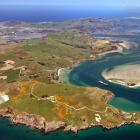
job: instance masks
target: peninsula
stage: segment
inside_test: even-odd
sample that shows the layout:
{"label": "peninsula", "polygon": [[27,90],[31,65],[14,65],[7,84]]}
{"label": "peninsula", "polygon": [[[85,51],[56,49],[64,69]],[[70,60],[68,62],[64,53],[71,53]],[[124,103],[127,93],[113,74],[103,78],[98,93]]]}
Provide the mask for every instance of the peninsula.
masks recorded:
{"label": "peninsula", "polygon": [[[109,105],[108,101],[115,95],[109,91],[97,88],[98,87],[79,87],[65,84],[58,80],[61,72],[64,68],[70,68],[74,66],[78,63],[87,60],[95,59],[99,56],[106,54],[117,52],[121,52],[130,48],[125,45],[127,41],[117,41],[105,39],[98,39],[94,37],[89,33],[80,31],[83,29],[77,27],[72,29],[64,23],[59,23],[51,25],[51,23],[45,24],[38,23],[30,24],[15,22],[15,26],[7,22],[2,24],[3,31],[0,36],[0,43],[1,41],[0,49],[2,52],[0,55],[0,115],[3,117],[10,117],[13,124],[24,124],[28,126],[42,130],[42,129],[47,133],[62,128],[66,131],[70,130],[76,133],[80,130],[86,129],[95,126],[101,126],[107,129],[118,127],[125,124],[129,124],[133,123],[140,124],[140,113],[138,112],[128,113]],[[11,25],[18,29],[13,33],[11,38],[9,38],[12,29]],[[24,30],[29,26],[28,31],[30,36],[26,37]],[[22,37],[18,36],[20,30],[23,25],[23,32],[21,33]],[[30,37],[37,32],[40,35]],[[74,26],[70,20],[68,25]],[[11,26],[6,31],[7,25]],[[90,19],[85,19],[82,24],[86,21]],[[46,30],[43,32],[44,27]],[[34,28],[33,32],[30,31]],[[61,28],[62,26],[66,28]]]}

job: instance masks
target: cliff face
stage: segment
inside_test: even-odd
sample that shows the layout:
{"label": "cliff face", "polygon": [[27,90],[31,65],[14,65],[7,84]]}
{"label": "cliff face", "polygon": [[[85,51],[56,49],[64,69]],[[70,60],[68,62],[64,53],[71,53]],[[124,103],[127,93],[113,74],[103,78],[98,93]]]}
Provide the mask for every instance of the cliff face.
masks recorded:
{"label": "cliff face", "polygon": [[[42,117],[38,115],[29,114],[24,112],[25,113],[18,114],[18,115],[14,113],[11,109],[2,109],[4,110],[0,110],[0,116],[3,117],[10,117],[12,122],[12,124],[21,124],[34,128],[41,130],[42,130],[46,133],[48,133],[56,130],[62,128],[65,130],[63,131],[71,131],[77,134],[78,130],[83,130],[96,126],[101,126],[106,129],[118,128],[119,127],[126,124],[132,124],[130,123],[140,124],[140,119],[134,120],[129,121],[125,120],[113,126],[109,124],[97,123],[92,123],[89,125],[84,125],[80,127],[76,126],[69,125],[67,126],[64,122],[60,121],[56,121],[46,122],[46,120]],[[136,117],[139,117],[139,114],[136,114]]]}
{"label": "cliff face", "polygon": [[7,109],[3,110],[2,110],[0,115],[3,117],[10,117],[12,121],[13,124],[23,124],[29,126],[33,128],[36,128],[41,130],[41,129],[45,131],[45,133],[46,133],[57,130],[57,129],[62,128],[65,126],[65,123],[60,121],[56,122],[54,121],[50,122],[46,122],[46,120],[42,117],[38,115],[36,115],[25,113],[26,112],[17,115],[13,112]]}
{"label": "cliff face", "polygon": [[[113,107],[108,105],[107,102],[112,98],[113,94],[109,91],[108,91],[93,87],[86,87],[88,88],[80,87],[73,87],[65,85],[57,85],[53,84],[49,86],[43,83],[39,83],[36,81],[31,81],[20,85],[20,91],[18,95],[14,99],[10,101],[5,104],[1,105],[0,114],[3,117],[10,117],[13,124],[23,124],[37,129],[42,130],[46,133],[57,130],[57,129],[62,128],[66,131],[71,131],[77,133],[78,130],[82,130],[87,129],[91,127],[97,126],[101,126],[104,128],[110,129],[115,127],[119,127],[124,124],[136,123],[140,123],[140,113],[130,113],[124,112]],[[47,89],[48,93],[46,95],[46,89],[45,92],[39,90],[42,94],[35,94],[34,90],[38,91],[38,88]],[[28,93],[24,93],[27,86],[34,87],[35,84],[39,86],[35,89],[31,88],[31,91],[25,91]],[[28,111],[32,109],[32,112]],[[37,109],[39,111],[33,111]],[[24,102],[24,107],[23,105]]]}

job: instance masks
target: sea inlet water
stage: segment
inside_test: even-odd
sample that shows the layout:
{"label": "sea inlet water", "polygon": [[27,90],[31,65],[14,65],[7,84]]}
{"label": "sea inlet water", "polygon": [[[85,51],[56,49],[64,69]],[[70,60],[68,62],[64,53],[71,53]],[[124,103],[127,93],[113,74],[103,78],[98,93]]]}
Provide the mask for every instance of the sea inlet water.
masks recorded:
{"label": "sea inlet water", "polygon": [[[132,89],[114,84],[107,81],[102,77],[102,72],[106,69],[111,68],[118,65],[121,65],[129,63],[140,63],[140,55],[138,54],[130,54],[114,55],[113,53],[113,56],[107,56],[103,58],[93,61],[87,61],[81,64],[77,67],[73,69],[70,73],[67,74],[68,77],[66,82],[77,85],[82,86],[94,86],[108,90],[112,91],[115,95],[115,97],[111,100],[108,103],[116,107],[125,111],[131,112],[140,111],[140,89]],[[97,81],[103,81],[106,83],[108,83],[108,86],[102,84]]]}

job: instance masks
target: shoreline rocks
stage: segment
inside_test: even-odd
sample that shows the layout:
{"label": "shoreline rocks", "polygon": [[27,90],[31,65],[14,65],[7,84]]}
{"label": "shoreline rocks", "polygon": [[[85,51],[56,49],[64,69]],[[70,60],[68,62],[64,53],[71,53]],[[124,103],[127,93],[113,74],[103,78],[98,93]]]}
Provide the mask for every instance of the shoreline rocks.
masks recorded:
{"label": "shoreline rocks", "polygon": [[56,121],[46,122],[45,118],[42,117],[38,115],[30,114],[26,113],[26,112],[19,114],[15,114],[12,109],[8,108],[9,109],[0,110],[0,117],[7,117],[11,119],[11,125],[16,125],[18,124],[25,125],[29,127],[37,129],[44,132],[46,134],[55,131],[59,129],[63,129],[64,132],[70,131],[76,134],[77,134],[79,130],[86,130],[94,127],[99,126],[106,130],[110,130],[116,128],[118,128],[124,125],[139,124],[140,124],[140,122],[138,121],[124,121],[119,124],[116,126],[104,126],[104,125],[100,123],[96,124],[93,123],[89,125],[86,125],[79,127],[69,125],[67,126],[65,122],[60,121]]}

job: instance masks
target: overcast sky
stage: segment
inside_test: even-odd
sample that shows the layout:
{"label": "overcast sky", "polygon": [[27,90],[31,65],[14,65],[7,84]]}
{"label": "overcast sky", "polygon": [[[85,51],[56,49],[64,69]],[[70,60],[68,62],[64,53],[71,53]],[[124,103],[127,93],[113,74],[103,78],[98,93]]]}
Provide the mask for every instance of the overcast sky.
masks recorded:
{"label": "overcast sky", "polygon": [[81,7],[87,6],[93,7],[92,6],[102,7],[100,8],[105,7],[115,7],[119,8],[120,7],[127,8],[131,8],[140,7],[140,0],[1,0],[0,3],[0,5],[38,5],[59,6],[57,7],[65,5],[66,6],[77,6],[83,8]]}

